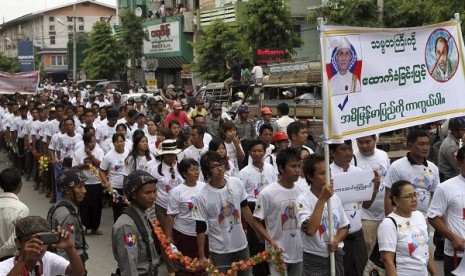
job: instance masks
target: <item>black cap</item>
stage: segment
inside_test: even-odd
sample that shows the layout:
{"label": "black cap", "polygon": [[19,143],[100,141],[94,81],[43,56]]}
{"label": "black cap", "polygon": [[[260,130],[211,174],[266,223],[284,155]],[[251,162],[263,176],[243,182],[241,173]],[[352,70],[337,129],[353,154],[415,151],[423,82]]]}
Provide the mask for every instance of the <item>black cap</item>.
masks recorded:
{"label": "black cap", "polygon": [[124,178],[123,187],[124,192],[131,201],[132,197],[133,196],[137,189],[148,183],[157,183],[157,179],[156,179],[149,173],[145,171],[140,170],[136,170],[136,171],[131,172],[128,176]]}

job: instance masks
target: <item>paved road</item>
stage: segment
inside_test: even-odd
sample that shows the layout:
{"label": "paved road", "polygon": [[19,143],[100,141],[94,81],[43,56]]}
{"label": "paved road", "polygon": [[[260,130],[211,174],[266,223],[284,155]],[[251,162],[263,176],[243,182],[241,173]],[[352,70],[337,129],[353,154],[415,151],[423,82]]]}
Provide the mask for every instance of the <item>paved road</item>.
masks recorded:
{"label": "paved road", "polygon": [[[116,262],[113,257],[111,246],[111,228],[113,224],[112,213],[112,209],[106,206],[103,210],[101,225],[100,229],[104,232],[102,236],[88,235],[86,239],[89,245],[89,249],[88,253],[90,258],[86,263],[86,268],[91,276],[97,275],[102,276],[109,276],[117,267]],[[24,202],[30,209],[31,215],[38,215],[45,218],[51,204],[48,203],[49,199],[33,190],[33,185],[32,181],[24,182],[23,188],[19,196],[20,200]],[[0,170],[2,170],[10,165],[10,164],[4,153],[0,153]],[[443,276],[443,262],[436,261],[436,266],[439,276]],[[159,276],[163,276],[168,275],[163,264],[159,269]]]}
{"label": "paved road", "polygon": [[[106,206],[103,210],[102,219],[100,228],[103,232],[103,236],[89,235],[86,236],[86,240],[89,245],[89,259],[86,263],[86,268],[88,271],[88,275],[92,276],[96,275],[103,276],[108,276],[115,271],[117,265],[112,253],[111,242],[111,229],[113,224],[112,209]],[[19,195],[20,200],[26,204],[30,209],[31,215],[38,215],[45,218],[50,207],[49,198],[46,198],[44,194],[39,194],[33,190],[33,181],[25,181],[23,178],[23,187],[21,192]],[[11,165],[4,153],[0,153],[0,171]],[[159,276],[167,275],[166,269],[163,266],[159,268]]]}

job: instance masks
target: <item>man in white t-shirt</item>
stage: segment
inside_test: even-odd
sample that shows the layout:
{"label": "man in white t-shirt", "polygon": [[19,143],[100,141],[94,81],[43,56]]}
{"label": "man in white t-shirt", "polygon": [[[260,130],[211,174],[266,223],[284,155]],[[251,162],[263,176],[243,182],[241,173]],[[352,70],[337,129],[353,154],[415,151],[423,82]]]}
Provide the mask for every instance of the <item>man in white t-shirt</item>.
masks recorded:
{"label": "man in white t-shirt", "polygon": [[[300,233],[300,227],[297,223],[297,205],[296,200],[299,195],[305,191],[298,186],[294,185],[300,176],[302,163],[299,150],[290,148],[286,148],[279,153],[276,161],[279,172],[279,177],[278,181],[270,184],[263,189],[259,194],[255,207],[254,216],[256,220],[265,222],[267,232],[280,248],[284,249],[283,255],[285,263],[287,267],[287,275],[292,276],[302,275],[302,266],[303,256],[302,241]],[[271,275],[280,275],[275,269],[275,265],[270,262],[270,271]],[[270,243],[265,243],[266,248],[270,250]]]}
{"label": "man in white t-shirt", "polygon": [[308,131],[305,125],[298,121],[296,121],[291,123],[287,126],[286,131],[290,141],[289,146],[291,148],[295,148],[299,149],[302,147],[306,149],[311,155],[315,152],[310,148],[306,145],[306,144],[308,137]]}
{"label": "man in white t-shirt", "polygon": [[263,70],[261,66],[257,63],[255,63],[250,75],[248,79],[248,81],[249,83],[252,79],[252,83],[256,85],[260,85],[262,84],[263,74]]}
{"label": "man in white t-shirt", "polygon": [[356,139],[358,148],[358,150],[354,153],[355,165],[363,170],[377,171],[380,176],[381,182],[376,198],[372,205],[368,208],[362,208],[361,212],[362,218],[362,228],[368,256],[369,256],[376,242],[377,232],[378,227],[384,218],[384,188],[383,181],[388,169],[390,165],[390,161],[386,152],[376,148],[377,139],[375,134],[362,137]]}
{"label": "man in white t-shirt", "polygon": [[61,162],[66,158],[72,159],[74,155],[75,149],[75,145],[82,140],[82,135],[75,132],[75,127],[73,118],[69,118],[64,120],[64,128],[66,129],[66,133],[65,133],[58,138],[57,147],[57,152],[56,152],[59,162]]}
{"label": "man in white t-shirt", "polygon": [[278,114],[277,114],[279,118],[275,121],[272,124],[274,132],[279,131],[281,131],[287,134],[287,126],[291,123],[295,121],[295,120],[289,117],[289,105],[286,103],[280,103],[277,107]]}
{"label": "man in white t-shirt", "polygon": [[[194,125],[191,129],[189,135],[192,145],[187,148],[181,153],[182,159],[186,159],[189,158],[193,159],[199,163],[200,165],[200,159],[203,154],[208,151],[208,145],[205,145],[203,141],[204,136],[206,131],[206,127],[199,125]],[[202,176],[201,179],[203,178]]]}
{"label": "man in white t-shirt", "polygon": [[[379,175],[375,172],[375,176],[373,180],[374,186],[372,197],[370,201],[345,203],[343,205],[346,215],[349,220],[350,226],[349,233],[344,240],[344,267],[345,275],[351,276],[352,275],[356,276],[364,274],[363,273],[365,265],[368,259],[368,255],[366,251],[366,247],[362,229],[362,222],[361,211],[362,207],[369,208],[372,204],[376,196],[379,189],[380,181]],[[331,173],[333,176],[341,173],[362,171],[362,169],[350,164],[353,157],[352,143],[350,139],[341,144],[329,144],[329,151],[330,155],[334,161],[330,165]],[[365,183],[367,186],[369,183]]]}
{"label": "man in white t-shirt", "polygon": [[461,147],[456,155],[457,164],[460,170],[460,174],[442,183],[437,187],[427,213],[429,222],[440,234],[446,238],[444,248],[444,275],[452,275],[451,273],[455,268],[455,255],[457,258],[457,263],[461,262],[465,248],[465,223],[464,225],[465,214],[465,147]]}
{"label": "man in white t-shirt", "polygon": [[96,129],[96,138],[99,143],[100,148],[104,151],[105,154],[109,152],[111,148],[112,142],[112,137],[116,132],[116,125],[118,118],[118,111],[113,109],[109,109],[107,113],[107,121],[106,123],[99,125],[101,126]]}
{"label": "man in white t-shirt", "polygon": [[404,157],[392,163],[386,175],[384,185],[385,183],[385,215],[390,214],[393,210],[390,197],[390,189],[392,184],[399,180],[405,180],[412,183],[418,195],[418,203],[417,210],[422,212],[426,219],[426,213],[431,199],[436,188],[440,184],[439,175],[439,171],[436,165],[426,159],[429,153],[430,147],[430,140],[427,132],[423,130],[415,129],[410,131],[407,137],[407,146],[410,152]]}
{"label": "man in white t-shirt", "polygon": [[42,243],[39,237],[38,233],[45,232],[50,232],[50,228],[46,220],[38,216],[28,216],[17,221],[15,228],[16,236],[15,242],[19,251],[17,255],[6,260],[0,263],[0,275],[85,275],[85,269],[80,257],[74,247],[74,242],[69,232],[60,228],[57,229],[61,237],[61,241],[53,246],[57,248],[63,249],[69,257],[69,261],[62,257],[47,251],[47,246]]}

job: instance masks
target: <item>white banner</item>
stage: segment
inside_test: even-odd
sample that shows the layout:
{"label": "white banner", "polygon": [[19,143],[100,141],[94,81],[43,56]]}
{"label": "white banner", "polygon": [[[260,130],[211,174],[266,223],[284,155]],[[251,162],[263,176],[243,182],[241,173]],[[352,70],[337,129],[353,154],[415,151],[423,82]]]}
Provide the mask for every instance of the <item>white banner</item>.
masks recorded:
{"label": "white banner", "polygon": [[340,198],[342,204],[349,203],[361,202],[370,200],[372,197],[374,186],[372,181],[374,178],[374,172],[369,170],[367,171],[360,171],[343,173],[337,174],[333,176],[333,186],[335,194]]}
{"label": "white banner", "polygon": [[465,115],[465,80],[462,33],[459,25],[455,20],[439,24],[415,28],[395,29],[354,28],[350,27],[322,26],[320,38],[321,44],[323,81],[324,127],[325,138],[332,142],[393,130],[453,117]]}
{"label": "white banner", "polygon": [[180,51],[180,23],[176,21],[177,22],[168,22],[146,27],[149,37],[149,41],[144,40],[143,44],[143,48],[144,54],[163,53],[177,52]]}

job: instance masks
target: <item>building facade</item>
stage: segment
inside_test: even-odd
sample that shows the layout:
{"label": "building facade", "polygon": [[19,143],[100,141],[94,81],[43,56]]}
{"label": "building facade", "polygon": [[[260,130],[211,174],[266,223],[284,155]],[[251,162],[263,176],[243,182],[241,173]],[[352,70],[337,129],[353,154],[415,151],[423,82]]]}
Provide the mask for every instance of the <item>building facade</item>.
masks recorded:
{"label": "building facade", "polygon": [[[14,57],[18,56],[18,42],[25,40],[32,41],[35,50],[35,54],[39,56],[41,64],[48,76],[55,81],[61,81],[68,78],[72,75],[69,69],[70,53],[68,50],[68,43],[72,41],[74,32],[77,38],[82,37],[84,33],[90,32],[94,23],[98,21],[107,21],[111,24],[116,23],[116,7],[95,1],[83,0],[74,3],[56,7],[28,14],[4,23],[0,25],[0,51],[4,52],[7,56]],[[78,79],[84,75],[79,74],[81,60],[77,58],[77,62]],[[74,30],[74,19],[76,22],[76,30]]]}

